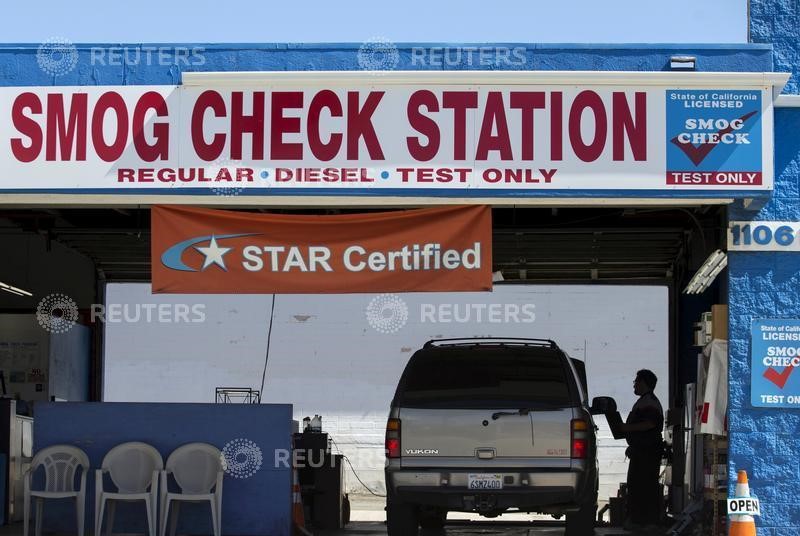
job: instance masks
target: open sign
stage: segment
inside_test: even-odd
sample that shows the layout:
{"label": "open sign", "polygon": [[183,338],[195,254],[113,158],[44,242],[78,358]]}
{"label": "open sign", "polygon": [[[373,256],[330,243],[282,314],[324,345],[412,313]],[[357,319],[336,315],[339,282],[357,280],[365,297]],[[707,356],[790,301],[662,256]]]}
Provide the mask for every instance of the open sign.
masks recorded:
{"label": "open sign", "polygon": [[727,498],[728,508],[728,515],[743,515],[760,516],[760,507],[759,500],[755,498]]}

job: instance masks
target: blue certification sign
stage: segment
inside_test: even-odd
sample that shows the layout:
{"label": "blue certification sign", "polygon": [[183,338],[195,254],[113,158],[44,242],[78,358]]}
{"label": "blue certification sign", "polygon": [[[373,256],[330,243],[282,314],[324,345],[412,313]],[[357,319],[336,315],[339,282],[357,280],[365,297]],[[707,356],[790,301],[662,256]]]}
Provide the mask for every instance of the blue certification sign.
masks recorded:
{"label": "blue certification sign", "polygon": [[762,159],[761,91],[733,90],[675,90],[666,90],[666,126],[667,130],[666,165],[668,185],[757,187],[763,184]]}
{"label": "blue certification sign", "polygon": [[800,408],[800,372],[796,371],[800,364],[800,319],[759,319],[753,321],[751,328],[751,404],[755,407],[775,407],[784,408],[789,407]]}

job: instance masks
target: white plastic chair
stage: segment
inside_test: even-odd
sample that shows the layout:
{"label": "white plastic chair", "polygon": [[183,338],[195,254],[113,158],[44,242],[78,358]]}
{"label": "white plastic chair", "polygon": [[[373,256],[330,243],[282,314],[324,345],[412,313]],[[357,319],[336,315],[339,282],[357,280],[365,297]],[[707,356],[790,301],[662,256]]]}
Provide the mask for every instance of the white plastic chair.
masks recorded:
{"label": "white plastic chair", "polygon": [[[33,457],[30,468],[26,472],[24,476],[24,536],[28,536],[31,498],[36,498],[35,536],[40,536],[41,532],[43,505],[45,499],[61,499],[74,497],[76,502],[77,526],[78,536],[84,536],[84,531],[86,476],[90,466],[89,459],[85,452],[76,447],[67,445],[56,445],[42,449]],[[31,490],[33,473],[40,467],[44,468],[45,480],[44,490]],[[76,489],[75,479],[80,468],[80,482]]]}
{"label": "white plastic chair", "polygon": [[[100,536],[106,503],[110,500],[106,534],[111,535],[113,529],[115,506],[115,501],[145,501],[149,535],[156,536],[156,523],[158,484],[158,474],[163,468],[163,460],[159,452],[152,446],[141,442],[128,442],[116,446],[107,453],[103,460],[101,469],[96,470],[95,503],[95,536]],[[117,488],[116,492],[104,490],[104,473],[109,473],[112,482]]]}
{"label": "white plastic chair", "polygon": [[[180,502],[209,502],[211,511],[214,536],[221,536],[221,515],[223,480],[223,465],[220,451],[212,445],[204,443],[189,443],[178,448],[169,455],[165,469],[161,474],[161,513],[160,536],[165,536],[167,522],[172,502],[176,502],[170,527],[170,534],[174,536],[178,518]],[[171,473],[181,492],[168,492],[168,477]]]}

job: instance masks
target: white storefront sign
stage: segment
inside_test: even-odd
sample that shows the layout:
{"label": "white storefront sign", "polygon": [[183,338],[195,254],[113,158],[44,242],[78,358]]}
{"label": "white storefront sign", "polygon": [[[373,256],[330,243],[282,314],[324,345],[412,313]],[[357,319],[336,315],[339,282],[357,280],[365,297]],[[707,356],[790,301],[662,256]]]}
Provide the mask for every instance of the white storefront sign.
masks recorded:
{"label": "white storefront sign", "polygon": [[340,195],[492,197],[496,195],[531,197],[567,192],[575,196],[650,194],[660,191],[735,193],[772,189],[772,83],[761,73],[738,74],[736,87],[728,78],[690,75],[677,80],[674,73],[576,74],[573,81],[544,73],[501,74],[493,80],[485,73],[419,73],[384,79],[364,73],[331,73],[312,79],[313,73],[261,73],[260,83],[214,82],[178,86],[0,87],[1,193],[120,193],[204,195],[216,187],[238,187],[247,195]]}

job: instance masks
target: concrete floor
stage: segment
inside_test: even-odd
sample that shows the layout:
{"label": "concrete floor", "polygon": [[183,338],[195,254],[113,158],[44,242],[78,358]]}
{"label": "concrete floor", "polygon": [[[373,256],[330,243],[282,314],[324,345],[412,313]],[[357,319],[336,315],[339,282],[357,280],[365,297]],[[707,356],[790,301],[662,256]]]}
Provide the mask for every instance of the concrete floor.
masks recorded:
{"label": "concrete floor", "polygon": [[[507,514],[495,519],[487,519],[477,515],[453,512],[448,515],[448,523],[443,531],[420,531],[419,536],[561,536],[565,533],[563,521],[557,521],[549,516],[522,514]],[[310,532],[315,536],[386,536],[384,504],[386,499],[369,496],[351,496],[351,522],[344,530],[332,531],[316,530],[309,526]],[[22,536],[23,530],[22,523],[16,523],[0,527],[0,536]],[[597,528],[596,536],[639,536],[618,528]],[[113,536],[126,536],[119,533]]]}
{"label": "concrete floor", "polygon": [[[481,521],[456,520],[450,521],[443,531],[420,531],[419,536],[562,536],[564,532],[563,524],[555,521],[536,521],[532,522],[518,521],[503,521],[491,520]],[[377,521],[352,521],[344,530],[332,531],[315,530],[311,527],[308,528],[313,536],[383,536],[387,535],[385,522]],[[0,527],[0,536],[22,536],[23,528],[21,523],[16,523]],[[638,535],[620,529],[606,528],[599,528],[595,530],[597,536],[636,536]]]}
{"label": "concrete floor", "polygon": [[[444,531],[420,531],[419,536],[560,536],[564,534],[563,524],[555,522],[536,522],[535,525],[525,522],[469,521],[456,521],[448,523]],[[337,531],[325,531],[310,529],[313,536],[383,536],[387,535],[385,522],[357,521],[349,523],[346,529]],[[0,527],[0,536],[23,536],[22,523]],[[636,536],[635,534],[618,529],[600,528],[596,530],[596,536]]]}
{"label": "concrete floor", "polygon": [[[420,531],[420,536],[492,536],[496,535],[511,536],[562,536],[564,532],[563,523],[542,521],[538,522],[495,521],[459,521],[450,521],[443,531]],[[386,526],[383,522],[354,521],[349,524],[346,529],[338,531],[311,531],[316,536],[386,536]],[[607,536],[618,535],[632,536],[634,534],[621,529],[605,528],[598,528],[595,534],[599,536]]]}
{"label": "concrete floor", "polygon": [[[495,535],[514,536],[560,536],[564,534],[564,520],[556,521],[550,516],[511,513],[493,519],[488,519],[475,514],[452,512],[448,514],[448,522],[444,531],[420,531],[420,536],[463,536],[480,535],[491,536]],[[310,530],[315,536],[386,536],[384,504],[386,499],[365,495],[350,495],[351,505],[351,523],[342,531],[326,531]],[[609,536],[618,535],[634,536],[634,534],[618,528],[598,528],[596,532],[597,536]]]}

